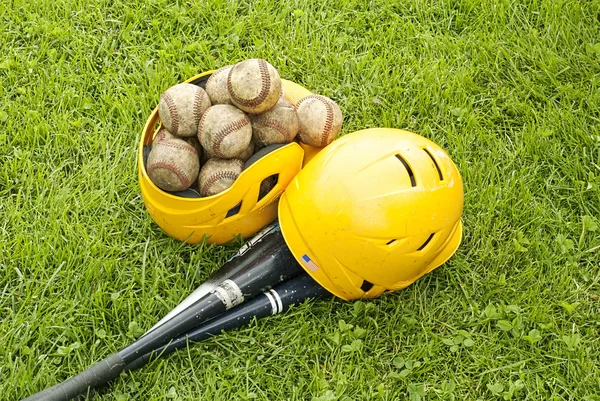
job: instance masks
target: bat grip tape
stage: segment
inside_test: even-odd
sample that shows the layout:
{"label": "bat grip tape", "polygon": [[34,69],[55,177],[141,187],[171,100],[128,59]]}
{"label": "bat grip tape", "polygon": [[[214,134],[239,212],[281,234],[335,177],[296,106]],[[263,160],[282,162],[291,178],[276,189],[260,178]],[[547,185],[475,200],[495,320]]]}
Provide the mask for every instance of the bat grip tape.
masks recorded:
{"label": "bat grip tape", "polygon": [[125,364],[118,352],[109,356],[86,370],[71,378],[50,388],[46,389],[27,398],[21,401],[69,401],[81,394],[86,394],[91,389],[100,386],[117,377],[123,371]]}

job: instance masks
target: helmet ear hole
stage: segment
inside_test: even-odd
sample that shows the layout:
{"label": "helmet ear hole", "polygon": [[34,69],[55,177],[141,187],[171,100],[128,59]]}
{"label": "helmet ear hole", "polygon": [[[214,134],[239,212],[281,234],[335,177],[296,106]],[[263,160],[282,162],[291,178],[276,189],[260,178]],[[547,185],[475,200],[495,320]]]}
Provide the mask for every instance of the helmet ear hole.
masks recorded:
{"label": "helmet ear hole", "polygon": [[237,214],[238,214],[241,208],[242,203],[241,202],[239,203],[228,211],[225,217],[225,219],[236,215]]}
{"label": "helmet ear hole", "polygon": [[365,280],[360,287],[362,291],[366,293],[367,292],[371,289],[373,288],[374,284],[371,283]]}

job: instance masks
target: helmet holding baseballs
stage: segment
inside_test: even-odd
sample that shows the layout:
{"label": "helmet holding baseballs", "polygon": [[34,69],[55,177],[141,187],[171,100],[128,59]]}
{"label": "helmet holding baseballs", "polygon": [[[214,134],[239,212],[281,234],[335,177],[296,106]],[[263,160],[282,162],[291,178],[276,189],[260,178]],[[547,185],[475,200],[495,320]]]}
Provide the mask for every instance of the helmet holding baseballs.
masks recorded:
{"label": "helmet holding baseballs", "polygon": [[[295,106],[301,99],[313,94],[296,83],[282,79],[272,67],[256,60],[248,60],[238,68],[231,66],[201,74],[171,88],[162,95],[160,103],[147,120],[138,148],[138,172],[142,196],[147,210],[155,222],[170,236],[189,243],[197,243],[206,239],[207,243],[225,243],[237,236],[248,237],[277,218],[277,202],[282,192],[306,162],[320,150],[304,143],[292,142],[298,131]],[[268,88],[242,88],[239,84],[245,80],[237,76],[240,72],[266,74],[261,80]],[[235,106],[235,102],[256,112],[264,112],[268,107],[270,114],[247,114]],[[235,101],[228,100],[228,85],[236,91]],[[253,125],[261,130],[258,139],[253,141]],[[275,118],[280,123],[276,126],[272,125]]]}

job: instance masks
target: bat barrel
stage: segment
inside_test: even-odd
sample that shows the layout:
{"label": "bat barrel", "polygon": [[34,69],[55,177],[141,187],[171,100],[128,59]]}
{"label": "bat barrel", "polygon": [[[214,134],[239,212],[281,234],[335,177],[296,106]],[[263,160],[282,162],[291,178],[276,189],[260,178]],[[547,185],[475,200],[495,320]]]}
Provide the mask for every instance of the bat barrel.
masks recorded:
{"label": "bat barrel", "polygon": [[134,370],[140,368],[150,361],[165,356],[185,347],[190,343],[200,342],[213,335],[246,325],[254,318],[258,319],[286,311],[293,305],[300,303],[309,298],[316,299],[331,296],[331,294],[318,284],[307,273],[303,273],[298,276],[285,282],[257,297],[228,311],[175,339],[168,344],[157,349],[139,358],[125,367],[126,370]]}
{"label": "bat barrel", "polygon": [[269,252],[272,247],[278,243],[280,239],[274,234],[280,230],[278,222],[274,222],[259,232],[243,246],[239,249],[237,253],[233,256],[219,269],[215,272],[192,293],[164,317],[144,335],[146,335],[172,318],[215,289],[222,282],[230,278],[238,272],[255,263],[257,258],[264,254]]}

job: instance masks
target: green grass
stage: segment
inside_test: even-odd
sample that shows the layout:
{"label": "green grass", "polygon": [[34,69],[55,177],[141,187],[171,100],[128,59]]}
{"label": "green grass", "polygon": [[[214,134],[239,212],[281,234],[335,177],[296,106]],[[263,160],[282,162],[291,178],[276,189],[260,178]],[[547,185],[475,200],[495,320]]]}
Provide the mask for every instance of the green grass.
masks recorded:
{"label": "green grass", "polygon": [[136,145],[145,119],[166,88],[199,72],[253,57],[266,58],[283,76],[336,100],[345,114],[344,133],[367,127],[386,126],[410,129],[440,143],[457,162],[465,183],[465,241],[448,263],[403,291],[369,302],[316,301],[199,344],[114,381],[93,399],[101,400],[600,400],[600,248],[600,1],[531,0],[441,0],[371,1],[209,2],[44,0],[3,0],[0,7],[0,399],[17,400],[63,380],[133,341],[135,325],[147,330],[231,255],[236,247],[187,246],[167,237],[149,218],[141,201],[136,174]]}

